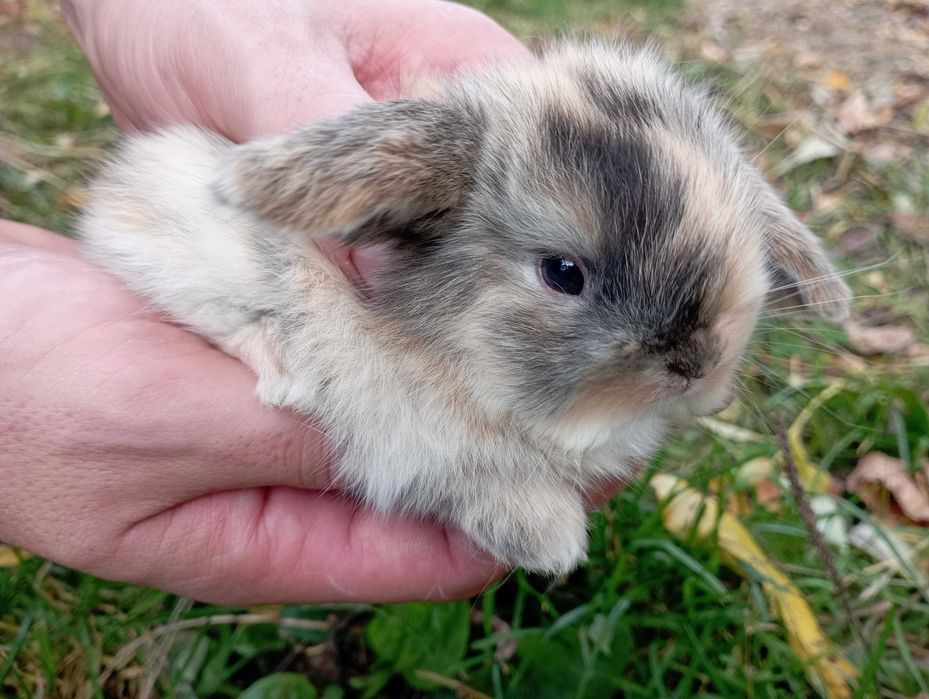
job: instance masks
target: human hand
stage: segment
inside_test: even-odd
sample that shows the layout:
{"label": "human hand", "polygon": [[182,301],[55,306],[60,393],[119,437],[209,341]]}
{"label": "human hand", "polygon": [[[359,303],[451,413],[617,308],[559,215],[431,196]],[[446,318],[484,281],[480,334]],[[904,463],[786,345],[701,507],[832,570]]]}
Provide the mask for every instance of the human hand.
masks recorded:
{"label": "human hand", "polygon": [[477,592],[500,571],[460,535],[426,523],[379,517],[332,492],[324,439],[303,418],[261,405],[254,396],[255,378],[244,366],[190,333],[166,322],[112,278],[80,259],[73,242],[34,227],[0,222],[0,426],[0,538],[61,563],[106,577],[154,586],[199,599],[231,604],[279,601],[389,600],[457,597]]}
{"label": "human hand", "polygon": [[169,123],[196,123],[217,131],[238,142],[339,115],[369,101],[400,98],[406,78],[451,72],[475,64],[527,55],[527,49],[488,17],[463,5],[437,0],[351,0],[337,3],[320,0],[164,0],[156,3],[139,0],[62,0],[66,18],[88,58],[118,124],[126,130],[146,130]]}

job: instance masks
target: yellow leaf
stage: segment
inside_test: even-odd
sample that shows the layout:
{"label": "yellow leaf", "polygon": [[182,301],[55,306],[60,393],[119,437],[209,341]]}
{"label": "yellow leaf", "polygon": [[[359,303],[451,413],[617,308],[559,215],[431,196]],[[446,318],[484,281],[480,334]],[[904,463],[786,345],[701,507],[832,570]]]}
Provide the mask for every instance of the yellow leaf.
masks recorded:
{"label": "yellow leaf", "polygon": [[753,486],[762,481],[770,479],[775,475],[775,460],[766,456],[760,456],[743,463],[738,469],[736,477],[736,482],[740,485],[746,485]]}
{"label": "yellow leaf", "polygon": [[32,556],[31,554],[16,548],[5,545],[0,545],[0,568],[9,568],[18,566],[24,560]]}
{"label": "yellow leaf", "polygon": [[850,86],[850,80],[847,74],[837,71],[833,71],[825,76],[824,82],[831,90],[838,91],[847,91]]}
{"label": "yellow leaf", "polygon": [[817,493],[833,492],[835,484],[829,473],[820,469],[813,464],[803,444],[803,431],[812,415],[827,401],[842,391],[846,386],[841,382],[835,382],[825,389],[805,406],[788,430],[787,437],[791,457],[796,465],[799,477],[805,489],[810,492]]}
{"label": "yellow leaf", "polygon": [[764,443],[767,441],[764,435],[749,430],[736,425],[713,418],[700,418],[697,422],[703,427],[712,433],[726,440],[742,443]]}
{"label": "yellow leaf", "polygon": [[656,474],[651,480],[651,485],[664,505],[662,513],[666,529],[679,538],[688,540],[695,534],[700,539],[708,539],[715,531],[719,547],[728,565],[744,575],[747,569],[752,570],[762,579],[762,586],[773,611],[780,617],[785,627],[789,643],[799,657],[807,662],[810,679],[829,699],[848,699],[852,694],[848,681],[857,676],[857,669],[835,650],[820,628],[812,610],[801,593],[792,582],[765,554],[745,527],[729,512],[720,512],[717,501],[703,496],[681,479],[668,474]]}
{"label": "yellow leaf", "polygon": [[68,209],[79,208],[85,205],[87,201],[87,194],[85,190],[71,187],[65,190],[58,196],[56,202],[58,206]]}

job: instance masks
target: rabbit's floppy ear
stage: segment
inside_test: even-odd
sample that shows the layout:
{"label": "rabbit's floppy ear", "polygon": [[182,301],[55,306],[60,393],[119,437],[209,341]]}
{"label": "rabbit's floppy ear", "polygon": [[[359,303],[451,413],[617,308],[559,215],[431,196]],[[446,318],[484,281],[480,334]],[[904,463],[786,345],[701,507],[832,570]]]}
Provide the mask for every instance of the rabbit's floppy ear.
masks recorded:
{"label": "rabbit's floppy ear", "polygon": [[348,243],[370,243],[396,233],[405,223],[458,206],[470,189],[482,130],[481,119],[459,107],[428,101],[396,101],[369,104],[336,120],[306,127],[288,134],[265,138],[231,148],[214,181],[214,192],[227,203],[246,210],[271,223],[313,235],[334,236]]}
{"label": "rabbit's floppy ear", "polygon": [[782,203],[770,185],[762,183],[763,190],[759,203],[766,243],[770,282],[766,306],[767,310],[795,313],[837,322],[849,317],[851,291],[825,253],[820,240]]}

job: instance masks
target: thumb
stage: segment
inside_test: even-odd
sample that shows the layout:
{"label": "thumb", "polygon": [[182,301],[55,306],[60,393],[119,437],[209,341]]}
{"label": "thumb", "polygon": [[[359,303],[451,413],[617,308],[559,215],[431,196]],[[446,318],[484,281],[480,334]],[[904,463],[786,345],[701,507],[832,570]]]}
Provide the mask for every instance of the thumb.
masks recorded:
{"label": "thumb", "polygon": [[228,135],[237,141],[245,141],[272,134],[291,130],[303,125],[335,118],[373,100],[356,80],[350,64],[341,52],[328,55],[316,51],[295,61],[280,53],[270,56],[259,65],[250,69],[249,94],[246,98],[247,112],[239,124],[233,124]]}

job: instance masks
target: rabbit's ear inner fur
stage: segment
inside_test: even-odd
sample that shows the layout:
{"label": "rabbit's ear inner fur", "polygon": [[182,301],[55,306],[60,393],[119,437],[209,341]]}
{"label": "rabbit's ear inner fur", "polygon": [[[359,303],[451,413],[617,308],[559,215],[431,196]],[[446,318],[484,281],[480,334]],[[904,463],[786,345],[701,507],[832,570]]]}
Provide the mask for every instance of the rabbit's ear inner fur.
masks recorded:
{"label": "rabbit's ear inner fur", "polygon": [[471,188],[475,159],[480,147],[482,126],[479,116],[443,103],[423,101],[396,101],[367,105],[339,119],[279,136],[269,137],[232,148],[217,175],[213,188],[221,199],[274,224],[313,235],[338,237],[347,243],[365,244],[390,237],[402,229],[403,224],[458,206]]}
{"label": "rabbit's ear inner fur", "polygon": [[772,191],[766,191],[762,196],[760,211],[765,226],[770,279],[766,307],[770,312],[820,318],[836,322],[844,320],[849,315],[851,295],[850,290],[826,255],[819,239],[810,232],[776,196]]}

